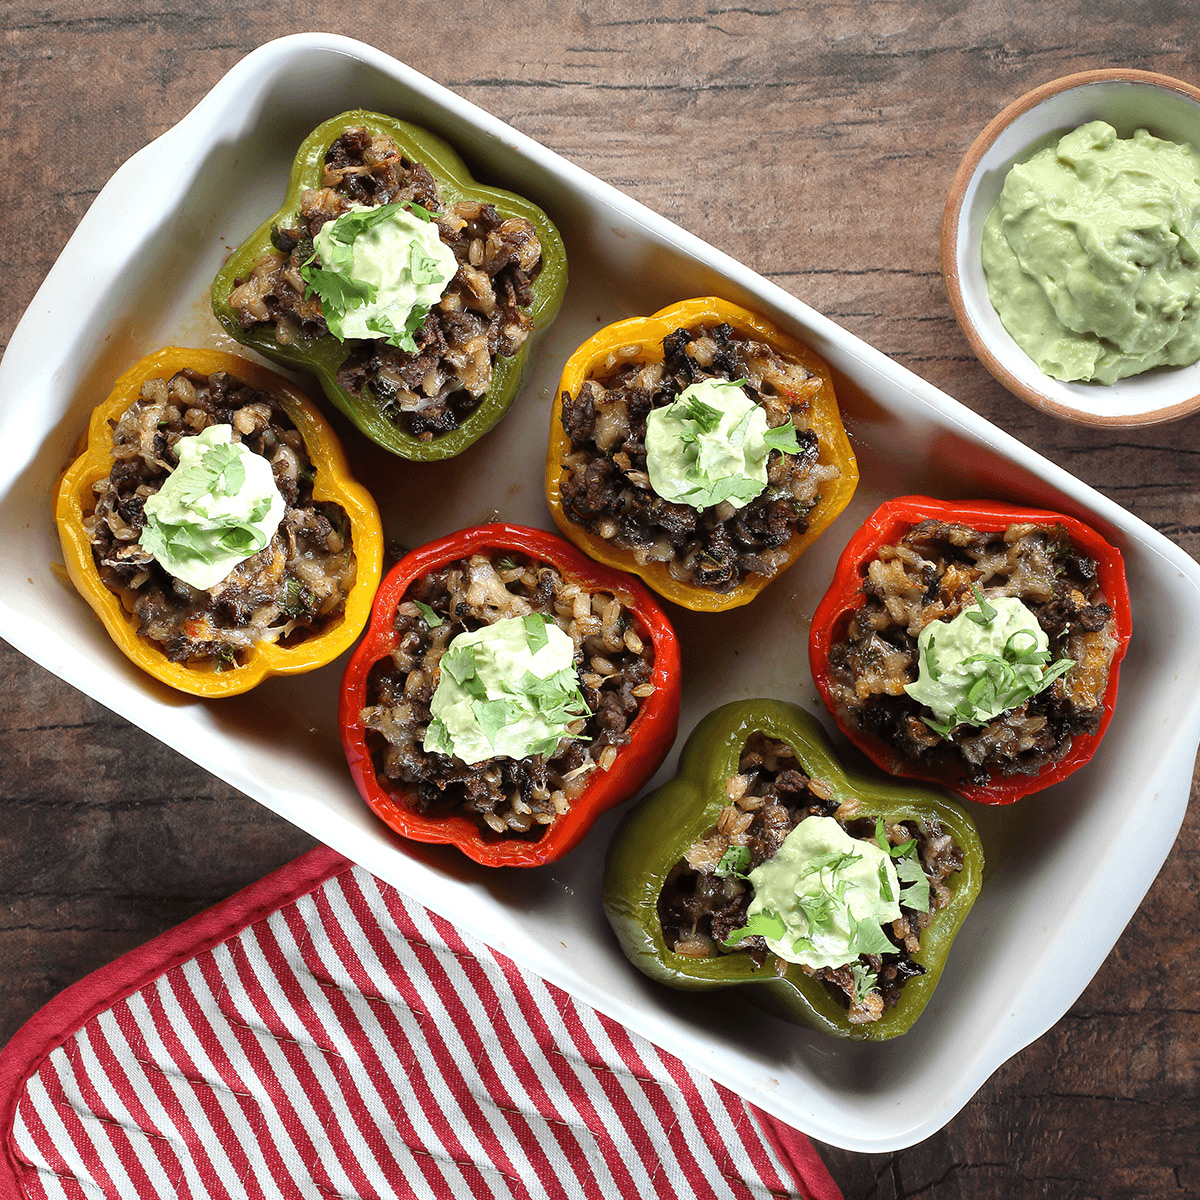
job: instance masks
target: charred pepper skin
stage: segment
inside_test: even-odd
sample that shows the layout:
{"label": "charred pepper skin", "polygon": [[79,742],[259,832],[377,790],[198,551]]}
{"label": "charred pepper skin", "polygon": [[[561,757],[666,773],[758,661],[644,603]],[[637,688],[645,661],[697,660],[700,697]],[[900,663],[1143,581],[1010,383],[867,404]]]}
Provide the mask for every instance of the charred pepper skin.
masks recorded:
{"label": "charred pepper skin", "polygon": [[[889,1040],[907,1031],[923,1010],[941,977],[953,940],[980,890],[984,867],[983,850],[971,821],[959,807],[930,790],[911,789],[847,771],[840,765],[814,718],[795,705],[765,698],[728,703],[705,717],[689,737],[681,755],[678,774],[625,816],[610,846],[604,881],[604,907],[624,953],[647,976],[673,988],[698,991],[748,986],[759,1000],[783,1018],[840,1038],[873,1041]],[[725,781],[737,772],[743,746],[755,731],[791,745],[805,773],[828,784],[836,800],[858,799],[861,816],[893,822],[935,820],[952,836],[963,853],[963,868],[947,880],[952,897],[921,933],[921,949],[911,956],[926,972],[905,982],[897,1003],[877,1022],[852,1026],[845,1009],[822,982],[805,974],[801,967],[772,956],[760,967],[748,951],[735,951],[704,960],[677,955],[666,946],[657,906],[670,872],[691,844],[711,831],[726,803]]]}
{"label": "charred pepper skin", "polygon": [[[856,460],[841,420],[828,365],[809,348],[753,312],[715,297],[700,297],[672,305],[648,317],[631,318],[605,327],[577,349],[567,362],[557,390],[550,425],[545,484],[548,507],[559,530],[595,561],[639,575],[649,587],[665,598],[693,611],[718,612],[747,604],[794,563],[847,506],[857,486],[859,474]],[[651,562],[639,566],[632,552],[583,529],[565,513],[561,491],[564,459],[571,453],[571,443],[563,426],[562,395],[577,396],[583,383],[615,351],[637,344],[641,353],[625,361],[660,362],[664,359],[662,340],[679,328],[689,329],[726,323],[739,333],[764,342],[782,356],[800,363],[822,382],[809,411],[810,426],[818,439],[818,462],[839,467],[841,475],[824,489],[803,533],[791,537],[786,564],[772,578],[752,577],[727,592],[719,592],[673,578],[667,564]]]}
{"label": "charred pepper skin", "polygon": [[441,138],[410,123],[376,113],[356,109],[326,121],[307,137],[297,153],[282,206],[234,251],[211,285],[212,312],[231,337],[278,363],[316,375],[328,399],[372,441],[401,458],[420,462],[441,461],[465,451],[499,422],[514,400],[529,347],[528,340],[513,357],[494,356],[491,383],[479,404],[456,430],[423,441],[390,422],[369,392],[356,396],[338,384],[338,371],[351,354],[351,347],[328,333],[316,338],[297,337],[293,343],[281,344],[269,322],[245,328],[228,300],[239,279],[248,278],[256,262],[273,249],[272,232],[296,220],[304,191],[321,185],[326,151],[346,130],[357,127],[392,138],[406,157],[424,164],[436,180],[445,204],[467,199],[493,204],[504,217],[525,217],[535,226],[542,249],[542,268],[532,283],[533,299],[528,311],[536,330],[550,325],[559,310],[567,283],[567,262],[564,244],[556,226],[540,208],[517,194],[477,183],[455,150]]}
{"label": "charred pepper skin", "polygon": [[[534,867],[556,861],[575,847],[602,813],[632,799],[657,770],[669,752],[677,734],[680,700],[680,653],[674,630],[658,603],[633,579],[595,564],[554,534],[521,526],[497,523],[458,531],[412,551],[391,570],[378,591],[367,633],[353,654],[343,678],[339,709],[341,736],[351,775],[361,796],[378,817],[400,835],[420,842],[453,845],[469,858],[484,866]],[[377,773],[361,712],[370,702],[369,677],[376,663],[388,657],[395,643],[394,612],[412,584],[441,567],[476,553],[494,552],[501,556],[514,551],[558,568],[565,576],[619,597],[632,614],[638,634],[654,647],[653,693],[644,699],[628,730],[631,742],[621,747],[610,770],[595,769],[575,804],[533,840],[482,832],[473,818],[461,813],[423,815],[405,803],[403,785],[383,779]]]}
{"label": "charred pepper skin", "polygon": [[[378,510],[370,494],[352,478],[339,440],[311,401],[286,380],[262,366],[230,354],[214,350],[167,347],[139,360],[118,379],[110,396],[91,416],[86,447],[63,475],[56,497],[55,514],[68,576],[126,657],[152,677],[178,690],[201,698],[212,699],[244,693],[270,675],[308,672],[333,661],[353,644],[365,625],[382,570],[383,536]],[[111,448],[114,422],[138,399],[143,382],[157,378],[168,379],[185,368],[208,376],[222,371],[278,400],[301,435],[314,468],[313,497],[318,501],[340,505],[347,515],[356,563],[356,579],[341,614],[331,618],[326,628],[292,647],[263,643],[245,651],[246,661],[233,669],[217,670],[210,664],[191,666],[170,661],[156,643],[138,634],[136,621],[100,578],[82,518],[94,507],[93,484],[108,476],[112,468]]]}
{"label": "charred pepper skin", "polygon": [[[888,500],[875,511],[850,540],[838,562],[832,584],[818,606],[810,628],[809,652],[812,675],[823,700],[844,735],[881,769],[895,776],[937,783],[960,796],[982,804],[1007,805],[1065,779],[1086,764],[1096,752],[1115,710],[1120,667],[1132,634],[1131,602],[1122,554],[1090,526],[1064,514],[988,500],[943,501],[916,494]],[[985,784],[972,783],[950,765],[933,771],[903,758],[881,738],[852,724],[840,714],[833,698],[829,658],[832,648],[842,640],[852,615],[866,602],[862,589],[868,565],[881,546],[894,544],[916,525],[927,519],[967,525],[982,532],[1000,532],[1016,522],[1064,526],[1074,546],[1096,561],[1100,587],[1114,614],[1117,640],[1105,692],[1101,722],[1095,733],[1075,735],[1068,755],[1031,776],[994,776]]]}

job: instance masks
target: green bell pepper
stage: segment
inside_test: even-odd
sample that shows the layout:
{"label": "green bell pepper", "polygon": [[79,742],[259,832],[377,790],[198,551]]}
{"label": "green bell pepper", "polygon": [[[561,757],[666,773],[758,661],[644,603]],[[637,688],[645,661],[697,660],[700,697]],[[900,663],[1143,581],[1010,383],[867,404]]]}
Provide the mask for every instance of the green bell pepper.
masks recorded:
{"label": "green bell pepper", "polygon": [[[935,792],[879,781],[843,770],[815,720],[796,705],[763,698],[726,704],[703,719],[686,742],[676,777],[657,790],[625,818],[610,845],[603,894],[607,916],[627,957],[647,976],[678,989],[698,990],[757,984],[756,995],[779,1015],[838,1037],[877,1041],[903,1034],[920,1014],[936,986],[954,938],[980,889],[984,855],[973,825],[961,809]],[[936,820],[961,848],[964,866],[945,881],[952,896],[920,933],[920,949],[911,956],[926,972],[904,981],[897,1003],[876,1022],[851,1025],[845,1008],[822,980],[807,975],[801,967],[770,955],[761,967],[748,951],[734,951],[707,958],[684,957],[667,948],[657,906],[669,874],[691,845],[712,831],[722,808],[728,804],[724,781],[737,774],[743,747],[755,730],[791,746],[804,773],[825,783],[839,803],[856,797],[861,807],[856,816],[888,822]]]}
{"label": "green bell pepper", "polygon": [[331,145],[347,130],[358,126],[393,139],[407,159],[423,163],[437,181],[443,202],[476,201],[493,204],[503,217],[523,217],[534,225],[542,248],[542,268],[532,283],[533,299],[528,311],[536,329],[551,324],[561,304],[568,276],[565,248],[558,230],[542,210],[522,196],[475,182],[459,155],[442,138],[397,118],[355,109],[324,122],[305,139],[295,159],[282,207],[254,231],[230,256],[212,284],[212,312],[231,337],[279,363],[315,374],[331,402],[373,441],[398,456],[415,461],[435,461],[453,457],[469,447],[500,420],[515,398],[528,347],[528,340],[512,358],[495,355],[490,385],[478,404],[458,428],[424,441],[389,421],[367,388],[357,396],[339,384],[338,373],[353,348],[329,333],[280,343],[270,322],[244,328],[228,299],[238,280],[249,277],[256,263],[273,249],[275,229],[291,227],[298,218],[303,192],[322,185],[325,157]]}

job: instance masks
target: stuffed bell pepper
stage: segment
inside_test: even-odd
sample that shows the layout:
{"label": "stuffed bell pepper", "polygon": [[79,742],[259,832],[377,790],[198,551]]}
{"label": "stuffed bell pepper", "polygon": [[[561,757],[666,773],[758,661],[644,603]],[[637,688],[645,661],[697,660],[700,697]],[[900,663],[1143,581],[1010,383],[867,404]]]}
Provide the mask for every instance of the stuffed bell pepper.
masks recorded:
{"label": "stuffed bell pepper", "polygon": [[840,767],[813,718],[795,705],[767,699],[725,704],[701,721],[684,747],[678,775],[625,817],[611,845],[603,890],[606,912],[626,955],[645,975],[677,989],[704,990],[749,985],[779,1015],[838,1037],[877,1041],[903,1034],[917,1018],[937,985],[953,940],[981,888],[982,849],[970,820],[957,806],[935,794],[853,775]]}
{"label": "stuffed bell pepper", "polygon": [[411,552],[389,573],[378,594],[370,626],[345,671],[339,712],[344,748],[357,789],[376,814],[399,833],[419,841],[452,844],[475,861],[490,866],[535,866],[556,860],[576,845],[601,813],[632,798],[659,766],[675,740],[680,702],[680,662],[675,633],[657,604],[633,579],[596,565],[551,533],[495,523],[455,533]]}
{"label": "stuffed bell pepper", "polygon": [[278,362],[316,374],[328,398],[368,437],[397,456],[420,461],[441,460],[460,453],[495,425],[513,402],[532,330],[552,322],[566,286],[566,256],[559,232],[541,209],[514,193],[480,185],[448,143],[421,128],[378,113],[352,111],[326,121],[305,140],[297,154],[283,205],[232,254],[212,285],[212,310],[231,336]]}
{"label": "stuffed bell pepper", "polygon": [[878,765],[892,774],[939,782],[971,800],[1005,805],[1065,778],[1092,758],[1114,711],[1120,664],[1131,635],[1130,599],[1121,554],[1090,527],[1067,515],[991,501],[941,501],[909,495],[882,504],[850,541],[810,627],[810,663],[820,693],[844,733]]}
{"label": "stuffed bell pepper", "polygon": [[119,379],[109,399],[92,413],[86,448],[65,473],[57,493],[56,516],[68,575],[128,659],[159,680],[194,696],[217,697],[244,692],[271,674],[298,673],[324,665],[349,648],[364,626],[381,573],[382,535],[377,509],[369,494],[350,477],[339,441],[309,400],[277,374],[235,356],[211,350],[167,348],[140,360]]}
{"label": "stuffed bell pepper", "polygon": [[857,464],[840,419],[829,369],[811,350],[752,312],[710,296],[676,304],[648,318],[633,318],[606,327],[581,346],[566,364],[551,420],[546,476],[549,507],[560,530],[595,560],[638,574],[662,596],[693,610],[716,611],[746,604],[799,557],[850,501],[858,480]]}

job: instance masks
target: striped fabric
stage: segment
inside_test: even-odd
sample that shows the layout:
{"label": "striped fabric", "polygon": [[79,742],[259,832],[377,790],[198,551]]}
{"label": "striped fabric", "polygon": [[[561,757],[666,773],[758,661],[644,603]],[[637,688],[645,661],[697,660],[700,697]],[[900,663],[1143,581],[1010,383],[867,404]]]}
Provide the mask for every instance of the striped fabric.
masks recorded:
{"label": "striped fabric", "polygon": [[[301,860],[308,883],[272,905],[269,891],[243,900],[230,921],[217,909],[200,917],[202,940],[164,936],[159,955],[144,956],[116,979],[122,998],[85,989],[58,1014],[80,1017],[54,1031],[50,1010],[26,1027],[39,1047],[35,1063],[20,1035],[5,1053],[4,1133],[13,1195],[44,1198],[292,1198],[519,1197],[838,1198],[837,1191],[803,1136],[781,1128],[725,1089],[481,944],[331,851],[319,850]],[[27,1067],[14,1079],[14,1053]]]}

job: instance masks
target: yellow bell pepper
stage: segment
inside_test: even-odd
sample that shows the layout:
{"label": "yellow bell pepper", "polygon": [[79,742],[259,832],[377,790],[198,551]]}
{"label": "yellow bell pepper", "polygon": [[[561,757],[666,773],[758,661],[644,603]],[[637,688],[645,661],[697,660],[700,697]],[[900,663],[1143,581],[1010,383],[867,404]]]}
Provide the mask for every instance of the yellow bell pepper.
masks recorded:
{"label": "yellow bell pepper", "polygon": [[[748,604],[766,585],[794,563],[803,551],[826,529],[850,501],[858,482],[858,466],[840,418],[829,367],[814,351],[754,313],[716,297],[700,297],[672,305],[649,317],[630,318],[610,325],[596,333],[573,354],[565,366],[554,402],[546,464],[546,494],[551,513],[561,532],[599,563],[638,574],[651,588],[669,600],[695,611],[720,611]],[[774,577],[752,576],[727,592],[720,592],[672,577],[668,564],[660,562],[637,563],[633,552],[593,534],[571,520],[564,510],[561,493],[564,460],[573,452],[562,422],[562,395],[577,396],[584,382],[599,370],[610,369],[615,362],[663,362],[663,339],[679,328],[691,330],[727,323],[738,333],[765,343],[783,357],[802,364],[813,376],[807,416],[809,425],[818,440],[818,462],[838,467],[840,475],[824,487],[804,532],[795,534],[787,546],[787,560]]]}
{"label": "yellow bell pepper", "polygon": [[[57,490],[55,514],[68,575],[122,652],[149,675],[181,691],[206,699],[243,693],[270,675],[302,673],[329,663],[351,646],[366,624],[382,570],[383,536],[378,510],[370,494],[352,478],[339,439],[311,401],[280,375],[247,360],[216,350],[167,347],[138,361],[118,379],[110,397],[92,413],[85,449],[66,471]],[[108,476],[113,466],[111,451],[114,422],[138,399],[144,381],[159,378],[167,380],[185,367],[207,376],[222,371],[278,400],[302,437],[314,470],[313,499],[338,505],[347,513],[357,576],[342,611],[329,618],[327,626],[292,647],[262,642],[247,649],[239,666],[220,670],[213,664],[190,665],[171,661],[154,641],[138,634],[136,620],[127,612],[119,596],[103,584],[83,522],[96,506],[93,485]]]}

